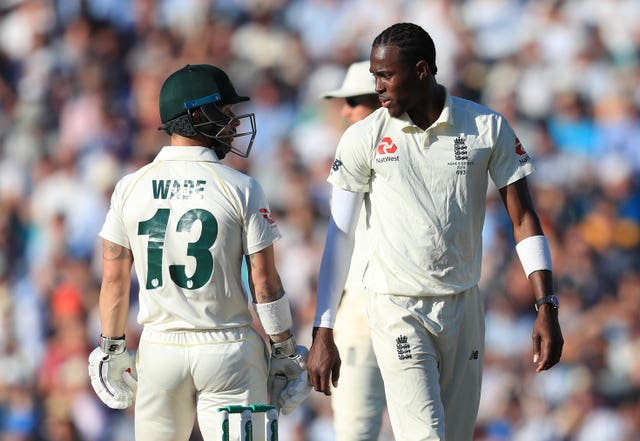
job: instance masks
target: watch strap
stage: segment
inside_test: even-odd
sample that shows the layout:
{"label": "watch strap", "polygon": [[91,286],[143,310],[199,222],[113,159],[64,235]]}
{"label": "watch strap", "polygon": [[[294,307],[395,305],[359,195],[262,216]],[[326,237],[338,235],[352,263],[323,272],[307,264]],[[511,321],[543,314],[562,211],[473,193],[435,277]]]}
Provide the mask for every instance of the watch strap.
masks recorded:
{"label": "watch strap", "polygon": [[548,295],[540,298],[536,300],[535,305],[535,310],[538,311],[541,306],[545,304],[547,304],[551,305],[553,309],[558,309],[559,307],[559,303],[558,298],[554,295]]}

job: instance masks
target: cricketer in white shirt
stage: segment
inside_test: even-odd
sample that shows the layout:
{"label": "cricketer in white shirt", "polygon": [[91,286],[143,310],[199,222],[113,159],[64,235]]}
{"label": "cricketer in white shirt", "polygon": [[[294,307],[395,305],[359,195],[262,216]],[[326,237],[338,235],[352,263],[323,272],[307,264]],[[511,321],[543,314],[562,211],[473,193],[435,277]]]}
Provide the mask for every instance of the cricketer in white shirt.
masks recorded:
{"label": "cricketer in white shirt", "polygon": [[312,345],[306,365],[313,388],[328,395],[339,380],[341,359],[331,329],[348,270],[356,222],[364,202],[371,253],[364,275],[368,319],[374,351],[382,374],[391,426],[397,441],[469,441],[472,437],[479,404],[484,348],[483,300],[476,287],[480,277],[482,233],[489,175],[497,186],[512,224],[516,247],[536,300],[538,314],[533,325],[533,359],[538,372],[551,368],[560,360],[563,342],[557,314],[558,302],[553,293],[551,263],[543,232],[528,191],[526,176],[534,170],[529,157],[503,116],[481,105],[452,96],[436,80],[435,46],[427,31],[412,23],[397,23],[383,30],[373,41],[369,69],[375,80],[375,90],[383,107],[348,129],[342,136],[328,181],[333,185],[330,220],[320,269]]}
{"label": "cricketer in white shirt", "polygon": [[[383,375],[390,416],[397,439],[424,439],[416,435],[426,430],[411,410],[436,406],[434,412],[446,415],[447,439],[458,440],[473,432],[480,395],[484,346],[484,326],[482,297],[478,291],[482,253],[482,236],[488,179],[492,179],[499,188],[525,177],[535,169],[508,122],[498,114],[476,103],[452,96],[445,90],[446,96],[443,112],[430,128],[423,130],[413,124],[406,114],[396,119],[383,108],[347,129],[340,141],[328,181],[336,188],[364,196],[369,256],[364,272],[363,283],[367,292],[367,313],[375,353]],[[333,278],[321,276],[315,326],[333,328],[337,306],[328,294]],[[425,328],[422,336],[406,322],[417,319]],[[444,434],[443,421],[434,421],[434,432]],[[439,391],[443,401],[432,399],[434,391]],[[439,336],[437,342],[428,337],[429,332]],[[427,371],[425,376],[416,366]],[[424,360],[439,360],[435,364]]]}
{"label": "cricketer in white shirt", "polygon": [[[143,327],[138,350],[138,381],[135,407],[136,417],[136,433],[156,434],[166,424],[171,424],[164,433],[186,434],[191,432],[196,410],[202,433],[207,434],[218,433],[216,408],[237,403],[267,403],[267,373],[269,354],[263,338],[250,327],[252,319],[240,274],[243,255],[250,255],[274,243],[280,236],[261,187],[256,180],[220,163],[212,149],[194,146],[167,147],[162,149],[152,163],[123,178],[116,186],[101,237],[131,250],[140,285],[138,321]],[[201,391],[197,407],[192,397],[196,391]],[[188,348],[188,363],[182,348]],[[192,378],[188,373],[193,362]],[[262,433],[257,424],[256,433]]]}

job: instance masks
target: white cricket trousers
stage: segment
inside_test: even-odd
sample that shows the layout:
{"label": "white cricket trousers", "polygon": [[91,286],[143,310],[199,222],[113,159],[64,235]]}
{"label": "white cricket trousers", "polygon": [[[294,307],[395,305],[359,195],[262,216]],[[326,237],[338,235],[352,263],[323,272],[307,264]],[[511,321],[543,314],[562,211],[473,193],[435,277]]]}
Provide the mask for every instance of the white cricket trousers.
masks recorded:
{"label": "white cricket trousers", "polygon": [[338,387],[332,390],[331,404],[332,408],[336,441],[374,441],[378,440],[382,422],[382,416],[386,404],[384,386],[371,341],[371,336],[366,317],[366,304],[364,291],[345,289],[337,314],[334,330],[335,342],[341,357],[340,377]]}
{"label": "white cricket trousers", "polygon": [[347,335],[336,333],[335,340],[342,362],[338,387],[333,389],[331,403],[334,415],[334,425],[337,441],[376,441],[379,436],[384,408],[386,404],[384,387],[379,368],[376,361],[370,338],[366,336]]}
{"label": "white cricket trousers", "polygon": [[477,286],[456,295],[413,297],[367,293],[367,309],[373,345],[384,381],[387,404],[391,425],[396,441],[471,441],[478,411],[481,388],[484,347],[484,315],[482,299]]}
{"label": "white cricket trousers", "polygon": [[[136,441],[188,441],[197,417],[200,430],[205,441],[212,441],[221,439],[217,408],[233,404],[243,405],[267,402],[267,381],[268,351],[265,343],[258,333],[249,326],[223,330],[159,332],[143,328],[137,353],[138,382],[134,418]],[[255,439],[263,439],[264,425],[260,420],[254,427]],[[233,436],[236,424],[231,425]]]}

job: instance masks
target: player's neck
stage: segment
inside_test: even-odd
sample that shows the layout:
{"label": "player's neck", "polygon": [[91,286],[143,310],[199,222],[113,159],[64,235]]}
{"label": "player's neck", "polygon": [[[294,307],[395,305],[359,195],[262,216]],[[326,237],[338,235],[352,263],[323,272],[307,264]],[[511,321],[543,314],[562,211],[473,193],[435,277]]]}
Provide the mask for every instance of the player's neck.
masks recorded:
{"label": "player's neck", "polygon": [[429,88],[423,100],[423,105],[417,106],[412,110],[407,112],[414,123],[424,130],[431,126],[440,116],[444,107],[446,95],[444,87],[434,82],[432,87]]}
{"label": "player's neck", "polygon": [[171,134],[171,146],[205,146],[202,141],[198,138],[194,138],[186,137],[176,134]]}

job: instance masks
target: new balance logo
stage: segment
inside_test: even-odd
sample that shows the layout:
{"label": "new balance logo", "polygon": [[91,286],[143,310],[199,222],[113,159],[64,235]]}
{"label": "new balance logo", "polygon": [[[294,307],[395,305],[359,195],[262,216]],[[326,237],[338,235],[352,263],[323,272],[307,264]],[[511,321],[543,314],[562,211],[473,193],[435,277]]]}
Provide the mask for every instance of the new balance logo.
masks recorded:
{"label": "new balance logo", "polygon": [[469,360],[477,360],[479,357],[479,351],[477,350],[472,350],[469,357]]}
{"label": "new balance logo", "polygon": [[410,345],[409,345],[407,336],[401,335],[396,338],[396,347],[399,360],[404,360],[412,358]]}

